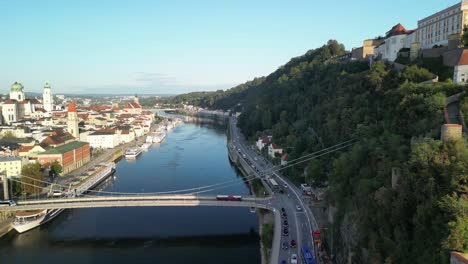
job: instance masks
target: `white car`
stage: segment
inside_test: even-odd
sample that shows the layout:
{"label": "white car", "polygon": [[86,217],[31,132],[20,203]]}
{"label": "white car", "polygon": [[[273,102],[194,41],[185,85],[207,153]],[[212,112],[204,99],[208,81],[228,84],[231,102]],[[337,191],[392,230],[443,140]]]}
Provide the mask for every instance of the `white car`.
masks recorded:
{"label": "white car", "polygon": [[297,260],[297,254],[293,254],[291,255],[291,259],[290,263],[293,264],[297,264],[298,263]]}
{"label": "white car", "polygon": [[300,205],[296,205],[296,210],[298,211],[302,211],[302,207]]}

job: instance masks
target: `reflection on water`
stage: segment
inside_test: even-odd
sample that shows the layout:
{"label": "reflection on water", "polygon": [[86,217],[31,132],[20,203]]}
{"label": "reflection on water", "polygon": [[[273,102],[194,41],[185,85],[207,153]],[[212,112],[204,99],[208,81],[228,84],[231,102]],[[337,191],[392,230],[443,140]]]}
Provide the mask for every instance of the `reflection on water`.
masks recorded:
{"label": "reflection on water", "polygon": [[[58,217],[44,226],[20,235],[13,232],[0,240],[0,263],[94,263],[260,263],[257,214],[251,213],[248,208],[182,207],[124,207],[122,208],[99,208],[66,210]],[[230,163],[227,155],[225,129],[223,125],[199,122],[187,123],[168,132],[164,143],[154,145],[135,160],[122,160],[117,165],[115,179],[112,178],[99,187],[106,191],[121,192],[156,192],[196,188],[228,181],[239,183],[224,189],[211,190],[205,194],[236,194],[245,195],[249,192],[240,175]]]}

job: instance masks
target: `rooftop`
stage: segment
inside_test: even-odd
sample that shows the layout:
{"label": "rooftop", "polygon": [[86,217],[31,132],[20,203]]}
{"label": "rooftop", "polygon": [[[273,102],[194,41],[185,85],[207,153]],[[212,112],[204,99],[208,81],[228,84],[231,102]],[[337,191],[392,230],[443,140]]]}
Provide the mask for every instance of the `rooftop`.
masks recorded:
{"label": "rooftop", "polygon": [[0,156],[0,162],[18,161],[21,161],[21,158],[14,156]]}
{"label": "rooftop", "polygon": [[74,141],[54,148],[52,148],[44,152],[38,154],[40,155],[59,154],[63,154],[68,152],[86,145],[89,145],[89,143],[85,142],[78,141]]}

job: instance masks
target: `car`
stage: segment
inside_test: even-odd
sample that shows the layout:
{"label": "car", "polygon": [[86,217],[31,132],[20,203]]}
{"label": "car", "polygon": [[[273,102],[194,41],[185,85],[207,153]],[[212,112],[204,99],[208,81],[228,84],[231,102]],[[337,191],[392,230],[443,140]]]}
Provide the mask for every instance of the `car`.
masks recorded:
{"label": "car", "polygon": [[281,208],[281,212],[285,212],[285,208]]}
{"label": "car", "polygon": [[297,244],[297,243],[294,239],[292,240],[291,240],[290,244],[291,248],[296,248]]}
{"label": "car", "polygon": [[286,220],[283,221],[283,226],[287,227],[288,225],[288,221]]}
{"label": "car", "polygon": [[302,211],[302,207],[300,205],[296,205],[296,210],[298,211]]}
{"label": "car", "polygon": [[286,236],[290,235],[289,234],[289,233],[288,229],[284,229],[283,231],[283,235]]}
{"label": "car", "polygon": [[293,264],[297,264],[298,263],[297,260],[297,254],[292,254],[291,257],[290,263]]}
{"label": "car", "polygon": [[287,264],[286,260],[282,260],[281,263],[282,264]]}
{"label": "car", "polygon": [[1,201],[0,202],[0,206],[16,206],[16,202],[15,202],[12,200],[3,200]]}
{"label": "car", "polygon": [[280,194],[284,194],[285,193],[283,189],[280,189],[279,192]]}
{"label": "car", "polygon": [[283,218],[287,218],[287,216],[286,212],[282,212],[282,216]]}
{"label": "car", "polygon": [[283,250],[287,250],[289,248],[288,243],[284,241],[282,244],[282,248]]}
{"label": "car", "polygon": [[254,160],[257,161],[258,160],[257,157],[254,157]]}
{"label": "car", "polygon": [[284,188],[288,188],[288,185],[286,184],[284,184]]}

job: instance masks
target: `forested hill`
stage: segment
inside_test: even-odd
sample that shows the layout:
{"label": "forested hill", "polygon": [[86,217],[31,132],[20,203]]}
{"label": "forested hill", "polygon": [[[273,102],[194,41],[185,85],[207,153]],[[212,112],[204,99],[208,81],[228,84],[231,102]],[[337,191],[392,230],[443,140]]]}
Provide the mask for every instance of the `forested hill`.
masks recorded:
{"label": "forested hill", "polygon": [[[397,72],[391,65],[380,62],[374,63],[371,68],[364,62],[340,62],[328,59],[345,52],[343,46],[332,40],[326,45],[294,59],[268,76],[224,92],[218,91],[216,96],[206,100],[197,99],[205,106],[216,108],[236,108],[243,111],[238,123],[244,133],[253,140],[262,135],[272,135],[275,143],[283,147],[289,154],[290,160],[349,139],[359,139],[358,143],[341,153],[327,156],[288,169],[287,175],[298,182],[305,180],[315,185],[328,186],[328,203],[337,208],[334,227],[334,242],[338,259],[344,261],[349,251],[353,252],[356,263],[448,263],[449,250],[468,251],[468,202],[467,198],[468,156],[466,139],[454,142],[444,143],[440,141],[440,128],[444,121],[443,111],[446,97],[463,91],[467,88],[449,83],[427,84],[418,84],[433,77],[428,70],[411,65]],[[401,175],[397,183],[392,186],[392,168]]]}

